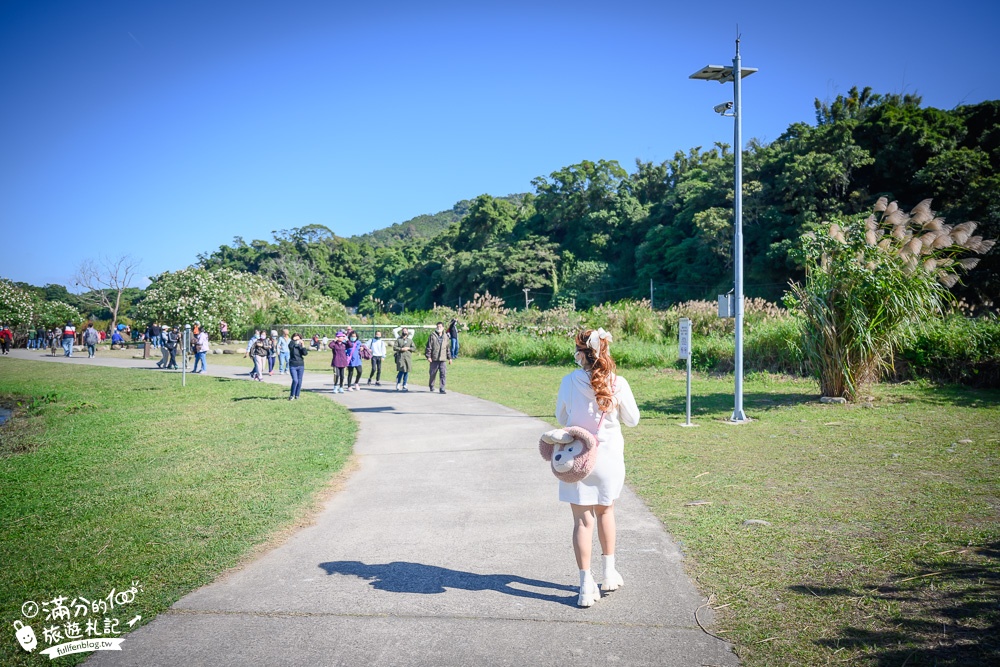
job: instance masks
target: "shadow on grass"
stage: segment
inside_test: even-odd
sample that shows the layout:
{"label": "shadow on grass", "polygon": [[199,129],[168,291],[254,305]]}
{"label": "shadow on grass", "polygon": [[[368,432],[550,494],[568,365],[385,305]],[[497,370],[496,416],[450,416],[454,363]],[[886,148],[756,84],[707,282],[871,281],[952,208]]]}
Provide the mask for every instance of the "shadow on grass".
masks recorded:
{"label": "shadow on grass", "polygon": [[[369,581],[372,588],[389,592],[423,594],[442,594],[449,588],[473,591],[494,591],[518,597],[528,598],[574,606],[576,602],[576,587],[525,578],[519,576],[495,574],[485,575],[410,562],[396,562],[369,565],[358,561],[332,561],[318,564],[329,575],[337,574],[354,576]],[[528,587],[571,593],[566,595],[539,592],[520,587]]]}
{"label": "shadow on grass", "polygon": [[955,406],[972,408],[983,407],[989,407],[1000,405],[1000,390],[976,388],[954,384],[947,384],[923,386],[916,384],[905,383],[897,385],[883,385],[891,392],[897,389],[904,389],[909,393],[917,397],[903,400],[914,400],[933,405]]}
{"label": "shadow on grass", "polygon": [[856,595],[852,589],[840,587],[831,587],[813,586],[795,585],[789,587],[789,590],[800,594],[811,595],[818,597],[847,596],[851,596]]}
{"label": "shadow on grass", "polygon": [[286,396],[273,397],[257,396],[246,396],[242,397],[233,397],[230,402],[253,401],[275,401],[288,400]]}
{"label": "shadow on grass", "polygon": [[[810,403],[818,403],[818,395],[798,393],[744,393],[744,408],[761,411]],[[731,412],[734,404],[734,393],[697,394],[692,390],[692,415],[707,415],[724,412]],[[660,400],[650,400],[637,402],[640,412],[677,413],[683,414],[686,410],[686,394],[679,395]]]}
{"label": "shadow on grass", "polygon": [[947,666],[1000,664],[1000,540],[972,551],[972,558],[963,558],[958,550],[950,560],[919,564],[918,575],[896,576],[890,583],[862,592],[839,588],[828,588],[799,585],[789,589],[803,595],[857,597],[874,596],[898,609],[898,614],[875,619],[885,629],[873,630],[849,626],[840,629],[838,636],[816,642],[831,648],[852,647],[864,652],[865,658],[858,661],[882,667],[933,665]]}

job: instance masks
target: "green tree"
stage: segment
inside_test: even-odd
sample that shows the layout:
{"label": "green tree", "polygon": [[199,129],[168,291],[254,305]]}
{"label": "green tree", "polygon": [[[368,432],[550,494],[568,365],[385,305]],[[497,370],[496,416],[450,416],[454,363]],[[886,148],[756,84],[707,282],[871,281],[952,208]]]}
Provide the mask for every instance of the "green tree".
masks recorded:
{"label": "green tree", "polygon": [[479,250],[492,243],[504,240],[513,229],[518,219],[518,214],[514,204],[483,193],[473,201],[468,213],[460,222],[455,245],[455,250]]}
{"label": "green tree", "polygon": [[920,98],[913,96],[906,103],[883,103],[867,113],[863,122],[856,125],[853,134],[858,145],[875,158],[869,173],[864,176],[869,179],[870,192],[892,192],[894,196],[907,199],[917,199],[922,191],[913,184],[913,177],[932,158],[958,146],[966,132],[963,122],[956,114],[932,108],[919,107]]}
{"label": "green tree", "polygon": [[610,218],[600,213],[614,208],[619,186],[628,173],[615,161],[599,160],[598,162],[585,161],[552,173],[549,177],[537,177],[532,182],[537,194],[534,202],[535,214],[526,229],[527,233],[543,236],[579,257],[588,259],[600,254],[600,250],[606,246],[611,227],[616,218]]}

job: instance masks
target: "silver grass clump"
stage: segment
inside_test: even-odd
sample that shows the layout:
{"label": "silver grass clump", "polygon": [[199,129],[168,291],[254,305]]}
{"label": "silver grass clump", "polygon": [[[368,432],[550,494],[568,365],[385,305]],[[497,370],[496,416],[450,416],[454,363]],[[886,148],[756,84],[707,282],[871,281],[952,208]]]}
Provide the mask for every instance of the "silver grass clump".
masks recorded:
{"label": "silver grass clump", "polygon": [[[864,241],[867,246],[875,246],[884,251],[893,253],[903,261],[903,270],[908,275],[919,268],[934,275],[941,284],[950,287],[957,283],[959,270],[967,272],[978,266],[979,258],[957,258],[958,255],[968,253],[985,254],[994,247],[997,239],[985,239],[981,236],[972,236],[979,225],[976,221],[968,221],[952,226],[945,224],[945,219],[937,216],[931,207],[932,199],[923,199],[907,213],[901,209],[896,201],[888,201],[886,197],[880,197],[874,207],[874,213],[864,220]],[[843,243],[850,230],[833,223],[830,228],[830,236]]]}
{"label": "silver grass clump", "polygon": [[923,225],[923,229],[933,231],[941,231],[944,226],[944,218],[934,218]]}
{"label": "silver grass clump", "polygon": [[828,224],[823,233],[805,235],[806,282],[792,284],[787,301],[803,318],[802,351],[818,377],[823,396],[842,396],[852,401],[865,397],[867,388],[892,366],[893,354],[901,348],[914,323],[934,316],[949,297],[946,289],[957,284],[960,275],[975,268],[979,258],[967,256],[991,251],[996,241],[974,236],[977,224],[970,221],[950,226],[932,210],[930,198],[922,201],[907,212],[883,196],[874,205],[874,213],[866,218]]}
{"label": "silver grass clump", "polygon": [[933,219],[934,215],[930,207],[932,199],[924,199],[910,211],[911,220],[915,223],[921,225]]}

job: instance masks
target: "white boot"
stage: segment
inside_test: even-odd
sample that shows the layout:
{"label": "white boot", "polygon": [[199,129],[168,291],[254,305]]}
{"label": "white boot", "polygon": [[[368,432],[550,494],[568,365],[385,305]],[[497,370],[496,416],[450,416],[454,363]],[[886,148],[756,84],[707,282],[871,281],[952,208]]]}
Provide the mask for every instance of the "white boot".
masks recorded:
{"label": "white boot", "polygon": [[591,607],[601,596],[600,592],[589,570],[580,570],[580,590],[577,604],[580,607]]}
{"label": "white boot", "polygon": [[615,555],[605,555],[603,558],[603,582],[600,589],[604,592],[608,592],[618,590],[624,583],[622,577],[615,568]]}

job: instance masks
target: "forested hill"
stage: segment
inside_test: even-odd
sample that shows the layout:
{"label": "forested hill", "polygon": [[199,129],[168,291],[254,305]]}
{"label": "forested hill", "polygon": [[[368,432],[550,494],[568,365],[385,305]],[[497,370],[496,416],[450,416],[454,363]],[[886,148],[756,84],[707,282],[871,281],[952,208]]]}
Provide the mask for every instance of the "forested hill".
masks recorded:
{"label": "forested hill", "polygon": [[[281,232],[271,241],[236,242],[198,258],[203,268],[224,267],[265,275],[301,299],[314,292],[357,306],[380,304],[397,308],[425,309],[437,304],[453,305],[487,291],[513,305],[524,302],[526,289],[537,306],[572,304],[581,307],[608,300],[648,297],[652,281],[658,306],[728,292],[732,287],[733,185],[734,152],[729,144],[681,150],[661,164],[637,160],[631,172],[612,160],[586,160],[532,180],[533,193],[499,198],[483,195],[435,215],[424,216],[353,239],[338,238],[328,228],[314,225]],[[801,278],[800,237],[823,221],[863,219],[883,194],[907,211],[926,199],[948,225],[977,221],[969,241],[1000,236],[1000,100],[943,110],[924,106],[918,95],[883,95],[856,88],[830,102],[816,101],[815,120],[794,123],[772,143],[751,140],[744,148],[744,214],[745,294],[779,300],[790,279]],[[1000,252],[992,251],[956,287],[963,298],[1000,305]]]}
{"label": "forested hill", "polygon": [[[349,240],[374,247],[390,246],[413,239],[429,239],[443,231],[450,225],[459,221],[468,214],[472,201],[468,200],[463,200],[456,203],[451,209],[432,214],[423,214],[406,221],[394,224],[388,227],[376,230],[365,234],[353,236]],[[525,194],[515,194],[499,198],[517,205],[524,198]]]}

